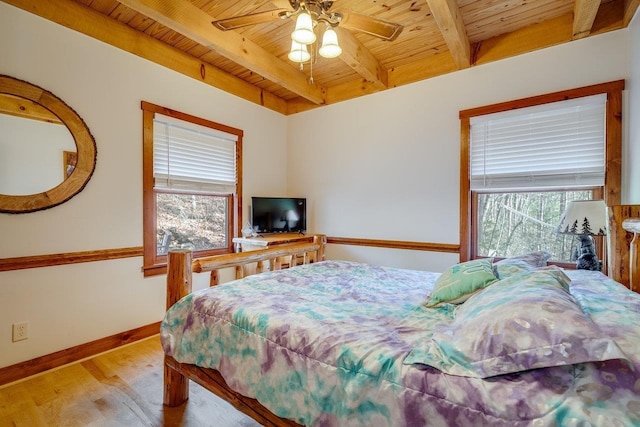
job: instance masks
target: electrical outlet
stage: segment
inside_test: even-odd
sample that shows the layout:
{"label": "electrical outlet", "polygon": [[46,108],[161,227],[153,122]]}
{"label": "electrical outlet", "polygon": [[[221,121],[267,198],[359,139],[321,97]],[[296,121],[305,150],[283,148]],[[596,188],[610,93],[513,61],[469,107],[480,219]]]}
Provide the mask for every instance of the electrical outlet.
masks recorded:
{"label": "electrical outlet", "polygon": [[29,322],[21,322],[19,323],[14,323],[12,326],[12,342],[22,341],[28,339],[28,330]]}

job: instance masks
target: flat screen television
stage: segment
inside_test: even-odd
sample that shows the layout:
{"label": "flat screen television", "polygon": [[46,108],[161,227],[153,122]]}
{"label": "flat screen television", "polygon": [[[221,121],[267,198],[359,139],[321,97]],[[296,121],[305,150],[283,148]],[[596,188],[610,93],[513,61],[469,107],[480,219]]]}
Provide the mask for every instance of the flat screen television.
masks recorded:
{"label": "flat screen television", "polygon": [[252,224],[254,231],[261,234],[268,233],[291,232],[298,232],[302,233],[306,231],[306,198],[270,197],[252,197],[251,214]]}

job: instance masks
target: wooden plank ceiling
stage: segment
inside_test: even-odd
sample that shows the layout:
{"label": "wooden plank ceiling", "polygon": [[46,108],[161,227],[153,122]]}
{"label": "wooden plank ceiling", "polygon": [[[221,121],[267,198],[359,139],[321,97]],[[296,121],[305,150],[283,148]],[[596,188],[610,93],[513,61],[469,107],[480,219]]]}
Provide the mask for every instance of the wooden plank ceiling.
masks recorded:
{"label": "wooden plank ceiling", "polygon": [[284,114],[291,114],[361,96],[531,51],[626,27],[637,10],[640,0],[335,0],[329,11],[364,14],[401,24],[404,30],[394,41],[388,41],[338,25],[336,29],[343,52],[338,58],[328,59],[320,57],[312,64],[298,65],[286,59],[292,42],[290,36],[295,24],[294,19],[281,19],[228,31],[219,30],[211,24],[212,20],[281,8],[292,9],[287,0],[19,0],[1,0],[248,100]]}

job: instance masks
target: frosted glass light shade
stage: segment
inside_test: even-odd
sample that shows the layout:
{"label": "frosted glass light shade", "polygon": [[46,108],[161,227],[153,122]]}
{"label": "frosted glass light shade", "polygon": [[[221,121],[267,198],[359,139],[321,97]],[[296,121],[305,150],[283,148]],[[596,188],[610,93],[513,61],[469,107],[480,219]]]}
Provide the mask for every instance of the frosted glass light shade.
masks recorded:
{"label": "frosted glass light shade", "polygon": [[310,60],[310,54],[307,49],[306,45],[298,43],[294,40],[292,40],[291,50],[288,55],[289,60],[294,61],[292,62],[302,63],[306,62]]}
{"label": "frosted glass light shade", "polygon": [[328,58],[335,58],[341,54],[342,50],[338,43],[337,33],[331,28],[327,28],[325,32],[324,32],[322,45],[319,50],[319,54],[323,57]]}
{"label": "frosted glass light shade", "polygon": [[311,16],[307,12],[303,12],[298,15],[296,22],[295,30],[291,34],[292,39],[298,43],[305,45],[311,44],[316,41],[316,36],[313,30],[313,24]]}

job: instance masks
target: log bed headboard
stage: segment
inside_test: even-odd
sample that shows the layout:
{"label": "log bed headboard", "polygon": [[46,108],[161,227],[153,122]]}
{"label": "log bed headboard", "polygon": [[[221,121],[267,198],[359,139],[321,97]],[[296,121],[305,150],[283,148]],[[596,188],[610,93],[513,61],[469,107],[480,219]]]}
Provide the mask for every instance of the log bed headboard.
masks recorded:
{"label": "log bed headboard", "polygon": [[[609,232],[608,236],[609,248],[608,254],[609,276],[634,291],[640,291],[640,261],[639,257],[640,247],[640,237],[638,237],[640,224],[640,205],[616,205],[609,207]],[[633,276],[633,282],[630,280]]]}
{"label": "log bed headboard", "polygon": [[629,254],[629,289],[637,292],[640,287],[640,218],[631,218],[623,221],[622,227],[628,232],[633,233],[633,238],[630,243]]}

